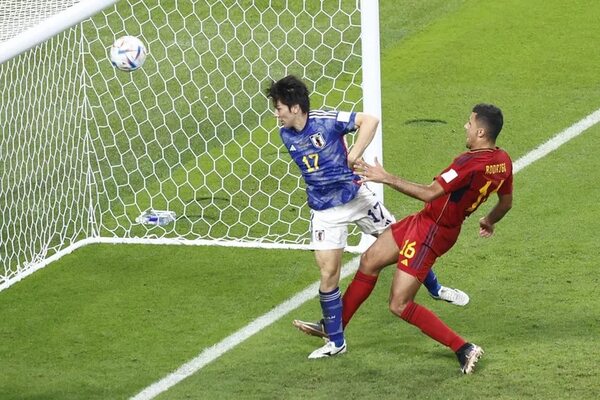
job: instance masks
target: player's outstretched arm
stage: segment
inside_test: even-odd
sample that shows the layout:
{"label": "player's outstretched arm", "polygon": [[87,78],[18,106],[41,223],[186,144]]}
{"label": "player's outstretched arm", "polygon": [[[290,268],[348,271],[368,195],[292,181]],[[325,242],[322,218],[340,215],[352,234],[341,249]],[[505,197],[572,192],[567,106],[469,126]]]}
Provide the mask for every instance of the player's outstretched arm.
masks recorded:
{"label": "player's outstretched arm", "polygon": [[353,169],[355,161],[361,158],[365,150],[375,136],[377,127],[379,123],[379,118],[369,114],[360,112],[356,114],[355,123],[358,128],[358,131],[356,139],[348,155],[348,166]]}
{"label": "player's outstretched arm", "polygon": [[502,195],[498,195],[498,202],[488,214],[479,220],[480,229],[479,234],[482,237],[489,237],[493,234],[494,230],[494,225],[504,217],[512,207],[512,194],[504,194]]}
{"label": "player's outstretched arm", "polygon": [[412,182],[391,174],[386,171],[375,157],[375,164],[371,165],[362,160],[356,161],[355,165],[358,173],[362,176],[361,182],[367,182],[371,181],[385,184],[398,191],[416,199],[426,202],[432,201],[445,193],[443,188],[440,183],[435,180],[430,185],[425,185]]}

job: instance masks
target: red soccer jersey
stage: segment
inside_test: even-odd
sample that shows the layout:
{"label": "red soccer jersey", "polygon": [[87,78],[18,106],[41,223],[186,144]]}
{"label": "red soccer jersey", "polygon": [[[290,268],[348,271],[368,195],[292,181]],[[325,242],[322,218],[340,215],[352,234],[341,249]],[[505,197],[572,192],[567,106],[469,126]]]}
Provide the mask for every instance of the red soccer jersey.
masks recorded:
{"label": "red soccer jersey", "polygon": [[435,178],[444,189],[446,194],[427,204],[421,213],[428,217],[440,226],[451,227],[460,227],[466,217],[475,211],[492,193],[508,194],[512,193],[513,187],[512,160],[505,151],[497,147],[493,149],[482,149],[465,152],[454,159],[451,165]]}

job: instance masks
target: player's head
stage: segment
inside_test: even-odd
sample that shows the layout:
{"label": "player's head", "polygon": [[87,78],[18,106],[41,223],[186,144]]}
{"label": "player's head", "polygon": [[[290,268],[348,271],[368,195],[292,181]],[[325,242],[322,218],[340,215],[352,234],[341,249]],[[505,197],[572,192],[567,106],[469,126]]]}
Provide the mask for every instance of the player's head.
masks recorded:
{"label": "player's head", "polygon": [[503,115],[501,110],[497,107],[491,104],[480,103],[474,106],[472,110],[476,115],[476,120],[479,126],[481,126],[485,131],[489,138],[495,141],[503,126]]}
{"label": "player's head", "polygon": [[267,90],[267,96],[271,98],[275,107],[277,107],[278,102],[286,106],[287,106],[290,111],[294,106],[298,106],[301,112],[307,114],[310,109],[309,91],[303,81],[292,75],[289,75],[275,82],[271,82]]}
{"label": "player's head", "polygon": [[475,147],[479,147],[476,143],[485,142],[489,142],[489,144],[494,144],[503,126],[503,115],[501,110],[497,107],[491,104],[480,103],[474,106],[469,119],[465,125],[467,140],[466,147],[470,149]]}

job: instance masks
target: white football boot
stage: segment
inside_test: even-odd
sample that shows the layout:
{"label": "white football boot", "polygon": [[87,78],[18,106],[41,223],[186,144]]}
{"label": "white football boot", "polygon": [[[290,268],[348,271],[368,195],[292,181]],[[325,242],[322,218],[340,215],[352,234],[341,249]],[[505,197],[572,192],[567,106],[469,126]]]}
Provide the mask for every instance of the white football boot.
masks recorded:
{"label": "white football boot", "polygon": [[455,305],[460,306],[464,306],[469,303],[470,299],[468,295],[464,292],[458,289],[442,286],[438,293],[438,296],[435,296],[429,293],[431,297],[437,300],[443,300]]}
{"label": "white football boot", "polygon": [[346,352],[347,348],[345,340],[341,347],[337,347],[334,342],[328,341],[325,345],[312,352],[308,357],[310,359],[314,359],[330,357],[342,354]]}

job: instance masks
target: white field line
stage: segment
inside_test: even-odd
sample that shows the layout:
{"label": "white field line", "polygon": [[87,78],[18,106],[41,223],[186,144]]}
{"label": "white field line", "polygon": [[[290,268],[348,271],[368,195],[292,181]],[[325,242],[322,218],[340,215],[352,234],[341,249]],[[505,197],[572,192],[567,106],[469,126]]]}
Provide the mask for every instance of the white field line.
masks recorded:
{"label": "white field line", "polygon": [[[143,400],[152,399],[159,394],[165,391],[196,372],[225,353],[290,312],[296,309],[309,300],[314,298],[318,292],[319,286],[319,282],[315,282],[294,296],[260,317],[256,319],[241,329],[211,347],[207,348],[203,351],[195,358],[184,364],[174,372],[149,386],[132,398],[134,400]],[[360,256],[357,256],[342,267],[341,280],[354,272],[358,267]]]}
{"label": "white field line", "polygon": [[[204,350],[196,357],[183,365],[175,371],[149,386],[130,399],[134,400],[150,400],[197,372],[205,366],[260,331],[315,297],[318,292],[319,282],[315,282],[291,298],[224,339],[220,342]],[[599,109],[556,135],[551,139],[514,162],[513,171],[516,173],[555,150],[565,143],[579,135],[600,121],[600,109]],[[358,267],[360,256],[357,256],[346,264],[342,269],[341,280],[354,272]]]}
{"label": "white field line", "polygon": [[539,146],[514,162],[513,168],[513,172],[516,173],[522,169],[545,156],[570,140],[576,137],[592,126],[600,122],[600,109],[599,109],[584,118],[556,135],[545,143]]}

